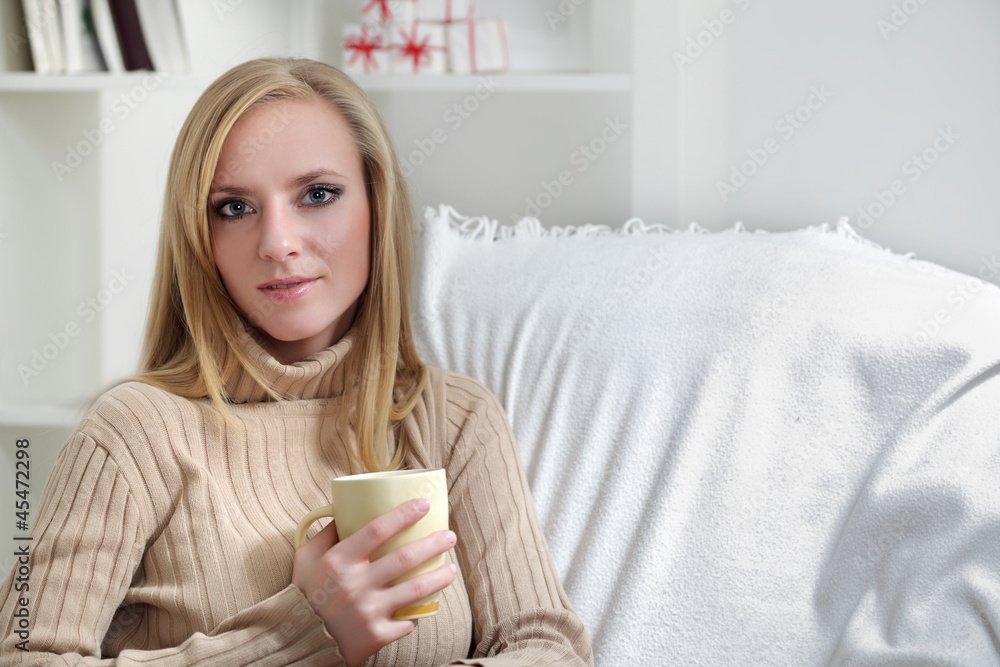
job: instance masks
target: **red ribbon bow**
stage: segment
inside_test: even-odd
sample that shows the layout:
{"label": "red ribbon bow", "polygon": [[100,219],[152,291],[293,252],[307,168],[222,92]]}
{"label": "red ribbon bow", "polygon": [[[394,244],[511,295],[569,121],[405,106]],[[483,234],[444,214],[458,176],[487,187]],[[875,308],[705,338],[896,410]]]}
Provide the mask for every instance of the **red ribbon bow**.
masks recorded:
{"label": "red ribbon bow", "polygon": [[414,23],[409,34],[404,30],[400,30],[400,34],[405,41],[396,47],[399,50],[403,57],[408,59],[412,58],[414,72],[419,71],[420,67],[429,63],[431,58],[431,51],[434,50],[446,51],[445,47],[438,45],[429,45],[431,35],[426,35],[418,41],[417,32],[418,25]]}
{"label": "red ribbon bow", "polygon": [[366,6],[362,10],[362,14],[367,14],[372,9],[377,7],[381,15],[380,22],[387,23],[392,19],[392,13],[389,7],[389,0],[370,0]]}
{"label": "red ribbon bow", "polygon": [[344,42],[344,46],[352,52],[349,62],[350,65],[354,65],[359,58],[363,58],[365,73],[368,74],[372,68],[377,69],[378,65],[374,57],[374,52],[385,48],[382,34],[370,35],[368,25],[362,25],[362,34],[349,36]]}

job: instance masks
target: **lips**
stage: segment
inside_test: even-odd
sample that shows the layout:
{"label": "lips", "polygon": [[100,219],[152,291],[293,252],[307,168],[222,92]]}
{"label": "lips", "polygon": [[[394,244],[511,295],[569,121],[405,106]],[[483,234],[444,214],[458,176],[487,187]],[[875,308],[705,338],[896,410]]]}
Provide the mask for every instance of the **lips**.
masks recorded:
{"label": "lips", "polygon": [[280,288],[293,286],[300,283],[309,282],[316,279],[294,275],[293,276],[281,277],[274,279],[258,285],[258,289],[272,288],[276,287]]}
{"label": "lips", "polygon": [[318,279],[298,276],[291,276],[274,279],[258,286],[258,289],[266,296],[271,299],[279,301],[292,301],[300,298],[310,291],[316,283]]}

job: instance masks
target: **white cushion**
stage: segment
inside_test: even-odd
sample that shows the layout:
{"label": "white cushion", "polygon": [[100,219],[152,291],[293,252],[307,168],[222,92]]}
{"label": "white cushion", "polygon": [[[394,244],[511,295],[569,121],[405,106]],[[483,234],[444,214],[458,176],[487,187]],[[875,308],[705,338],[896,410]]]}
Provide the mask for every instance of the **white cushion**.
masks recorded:
{"label": "white cushion", "polygon": [[843,221],[787,233],[749,233],[741,227],[711,235],[696,228],[674,233],[633,220],[621,226],[546,230],[530,219],[508,228],[483,218],[465,218],[444,206],[427,212],[422,228],[415,320],[418,346],[427,362],[481,379],[499,398],[512,421],[544,531],[567,592],[590,632],[598,664],[897,664],[948,659],[958,664],[998,664],[1000,596],[1000,289],[976,279],[883,249],[861,238]]}

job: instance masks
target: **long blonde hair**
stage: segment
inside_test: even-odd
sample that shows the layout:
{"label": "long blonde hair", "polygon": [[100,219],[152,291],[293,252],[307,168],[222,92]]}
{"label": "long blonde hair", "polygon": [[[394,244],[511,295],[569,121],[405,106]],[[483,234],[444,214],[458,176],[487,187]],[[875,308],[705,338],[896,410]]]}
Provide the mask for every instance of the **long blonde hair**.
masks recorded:
{"label": "long blonde hair", "polygon": [[[417,355],[412,339],[408,299],[413,258],[413,217],[409,195],[388,133],[372,101],[350,78],[332,66],[310,60],[266,58],[239,64],[212,83],[195,104],[180,132],[171,158],[152,295],[138,380],[188,398],[209,398],[228,421],[226,382],[241,368],[257,381],[275,400],[280,400],[238,342],[244,325],[222,282],[213,259],[208,216],[208,196],[222,147],[231,128],[249,109],[272,100],[310,97],[329,101],[347,121],[364,166],[369,199],[371,227],[370,274],[354,321],[359,337],[344,362],[347,382],[339,422],[343,439],[349,447],[353,430],[358,448],[353,454],[368,471],[400,468],[408,447],[399,424],[412,410],[427,381],[427,370]],[[388,449],[390,429],[397,435],[398,445],[390,460]]]}

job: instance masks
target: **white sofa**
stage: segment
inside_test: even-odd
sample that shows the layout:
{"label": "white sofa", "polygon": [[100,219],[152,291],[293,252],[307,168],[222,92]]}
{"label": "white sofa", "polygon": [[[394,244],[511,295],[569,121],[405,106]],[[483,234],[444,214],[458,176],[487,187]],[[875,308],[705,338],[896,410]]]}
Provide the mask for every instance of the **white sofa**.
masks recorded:
{"label": "white sofa", "polygon": [[703,232],[694,227],[678,233],[632,220],[617,229],[594,227],[546,230],[532,219],[507,228],[484,218],[464,218],[443,205],[424,219],[415,318],[419,347],[428,362],[478,378],[498,396],[512,421],[540,517],[564,585],[590,632],[598,665],[1000,665],[1000,289],[986,281],[1000,279],[996,256],[985,256],[978,279],[891,252],[860,238],[844,221],[789,233]]}

